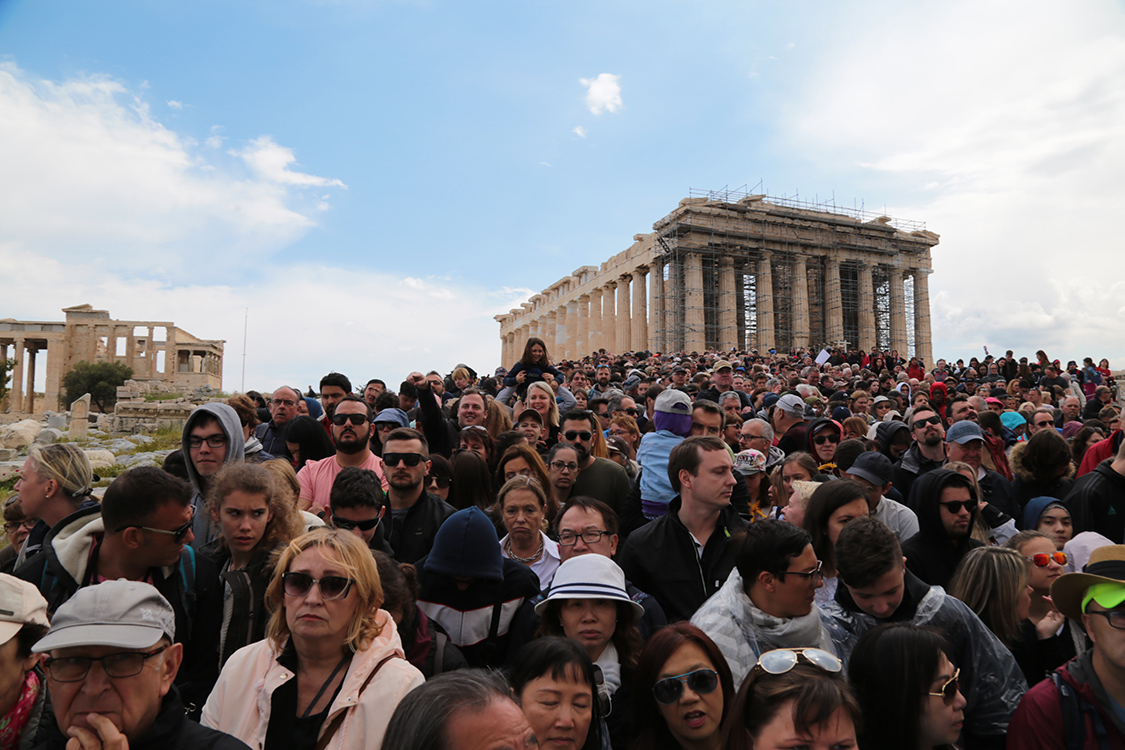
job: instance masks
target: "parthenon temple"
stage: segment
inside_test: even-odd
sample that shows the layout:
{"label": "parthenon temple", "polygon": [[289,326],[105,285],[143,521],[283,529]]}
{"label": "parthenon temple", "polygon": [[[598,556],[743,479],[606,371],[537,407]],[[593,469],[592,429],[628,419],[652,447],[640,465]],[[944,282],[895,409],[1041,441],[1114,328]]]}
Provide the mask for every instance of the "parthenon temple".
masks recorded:
{"label": "parthenon temple", "polygon": [[498,316],[504,364],[518,361],[529,337],[543,338],[554,360],[584,356],[600,349],[615,353],[630,351],[778,350],[815,349],[828,345],[869,350],[878,347],[932,361],[928,276],[932,271],[930,251],[940,238],[922,224],[852,209],[744,193],[692,191],[674,211],[654,224],[652,233],[634,235],[633,245],[598,266],[583,266],[507,313]]}
{"label": "parthenon temple", "polygon": [[[131,321],[110,319],[108,311],[94,309],[87,304],[64,309],[65,322],[0,320],[0,360],[15,360],[9,397],[9,412],[30,414],[57,409],[62,380],[77,362],[122,362],[134,371],[134,379],[141,381],[157,381],[170,391],[207,385],[217,390],[221,389],[224,340],[201,340],[166,321]],[[37,363],[37,354],[46,352],[44,398],[36,400],[34,391]],[[162,329],[163,342],[156,339],[157,329]]]}

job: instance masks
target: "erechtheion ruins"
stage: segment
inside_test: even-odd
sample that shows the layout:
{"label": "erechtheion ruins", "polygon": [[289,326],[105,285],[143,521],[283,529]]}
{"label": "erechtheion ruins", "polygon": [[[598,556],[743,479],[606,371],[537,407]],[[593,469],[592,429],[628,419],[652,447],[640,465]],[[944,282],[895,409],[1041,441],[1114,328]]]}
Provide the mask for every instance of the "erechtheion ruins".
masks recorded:
{"label": "erechtheion ruins", "polygon": [[861,211],[742,193],[693,191],[674,211],[654,224],[652,233],[634,235],[634,245],[598,266],[583,266],[503,316],[498,314],[505,366],[519,359],[529,336],[545,339],[554,359],[580,357],[602,348],[610,352],[730,349],[786,350],[845,344],[850,348],[892,349],[932,361],[928,277],[931,272],[931,250],[940,237],[919,224]]}
{"label": "erechtheion ruins", "polygon": [[[66,407],[58,402],[62,379],[77,362],[118,361],[132,368],[136,381],[157,381],[170,392],[207,385],[217,390],[221,389],[224,341],[199,339],[167,321],[127,321],[110,319],[109,313],[86,304],[64,309],[65,322],[0,320],[0,359],[15,359],[8,409],[14,413],[34,413]],[[39,353],[46,353],[44,397],[38,401],[33,393]]]}

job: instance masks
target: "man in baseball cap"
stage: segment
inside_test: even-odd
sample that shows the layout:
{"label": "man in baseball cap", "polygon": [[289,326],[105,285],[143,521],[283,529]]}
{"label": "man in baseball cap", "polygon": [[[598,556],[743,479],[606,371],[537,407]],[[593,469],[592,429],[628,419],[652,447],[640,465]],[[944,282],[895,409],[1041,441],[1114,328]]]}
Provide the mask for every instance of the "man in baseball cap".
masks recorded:
{"label": "man in baseball cap", "polygon": [[223,750],[242,750],[247,746],[232,737],[189,721],[173,682],[182,660],[183,645],[175,642],[175,612],[166,599],[151,584],[121,579],[81,588],[56,611],[49,633],[33,647],[35,652],[49,654],[44,664],[56,722],[49,732],[47,748],[159,748],[165,750],[207,747]]}
{"label": "man in baseball cap", "polygon": [[774,406],[771,417],[771,421],[775,434],[781,436],[778,442],[778,447],[787,455],[793,452],[803,450],[806,442],[805,404],[800,396],[791,393],[781,396]]}
{"label": "man in baseball cap", "polygon": [[1057,669],[1049,678],[1037,684],[1024,697],[1009,723],[1008,746],[1023,748],[1104,747],[1125,747],[1125,725],[1120,716],[1121,706],[1125,704],[1125,545],[1108,545],[1095,550],[1082,573],[1068,573],[1057,578],[1051,586],[1051,599],[1060,614],[1069,619],[1082,622],[1094,646]]}

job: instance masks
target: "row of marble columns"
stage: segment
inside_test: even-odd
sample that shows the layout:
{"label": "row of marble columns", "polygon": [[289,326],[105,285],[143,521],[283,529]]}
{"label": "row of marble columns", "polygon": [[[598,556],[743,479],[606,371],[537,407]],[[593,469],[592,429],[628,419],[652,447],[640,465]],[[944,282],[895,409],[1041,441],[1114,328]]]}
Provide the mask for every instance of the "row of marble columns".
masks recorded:
{"label": "row of marble columns", "polygon": [[13,336],[13,344],[0,344],[0,361],[7,361],[10,357],[15,363],[11,373],[11,385],[9,391],[9,410],[14,413],[22,412],[31,414],[35,412],[35,400],[34,385],[36,377],[37,356],[45,344],[48,360],[45,405],[53,405],[57,399],[60,383],[60,376],[57,368],[51,358],[57,351],[58,346],[53,339],[27,341],[25,336],[18,334]]}
{"label": "row of marble columns", "polygon": [[[507,366],[518,360],[529,337],[544,339],[554,360],[582,357],[602,348],[611,353],[642,350],[665,351],[681,348],[688,351],[701,351],[713,347],[725,350],[754,346],[763,352],[777,345],[775,306],[788,313],[791,331],[790,342],[794,348],[816,346],[826,342],[812,341],[808,278],[808,258],[802,255],[788,256],[785,261],[792,264],[790,300],[774,300],[775,257],[767,250],[757,260],[742,264],[741,272],[755,275],[756,335],[751,341],[738,341],[739,306],[734,259],[728,255],[718,259],[717,309],[709,322],[705,302],[703,255],[688,251],[668,275],[671,288],[666,296],[664,262],[658,259],[608,281],[536,315],[536,311],[555,301],[537,294],[535,304],[525,304],[528,321],[503,335],[503,361]],[[884,267],[889,280],[889,337],[892,348],[904,353],[909,348],[903,276],[914,277],[914,341],[916,354],[930,360],[932,347],[929,314],[928,269]],[[828,343],[844,341],[844,306],[839,259],[831,255],[826,258],[824,284],[824,332]],[[876,306],[872,264],[858,263],[858,340],[848,344],[869,351],[877,346]],[[717,340],[708,340],[708,322],[717,330]]]}

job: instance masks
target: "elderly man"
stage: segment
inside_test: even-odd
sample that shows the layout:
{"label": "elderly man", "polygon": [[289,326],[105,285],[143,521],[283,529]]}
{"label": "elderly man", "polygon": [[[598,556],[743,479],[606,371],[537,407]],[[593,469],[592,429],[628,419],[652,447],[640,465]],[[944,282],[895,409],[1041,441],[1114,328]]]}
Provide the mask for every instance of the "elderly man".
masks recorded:
{"label": "elderly man", "polygon": [[183,656],[181,644],[175,643],[175,613],[166,599],[150,584],[116,579],[82,589],[56,612],[49,633],[32,648],[35,652],[48,654],[45,668],[55,721],[42,748],[78,750],[148,750],[211,748],[218,750],[245,750],[246,746],[235,738],[188,720],[174,683]]}
{"label": "elderly man", "polygon": [[271,420],[258,426],[255,435],[261,442],[265,451],[275,456],[281,456],[286,454],[286,448],[284,434],[286,425],[298,415],[297,405],[304,397],[296,390],[287,386],[281,386],[275,390],[269,402],[269,408]]}

